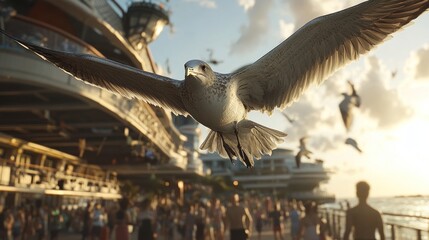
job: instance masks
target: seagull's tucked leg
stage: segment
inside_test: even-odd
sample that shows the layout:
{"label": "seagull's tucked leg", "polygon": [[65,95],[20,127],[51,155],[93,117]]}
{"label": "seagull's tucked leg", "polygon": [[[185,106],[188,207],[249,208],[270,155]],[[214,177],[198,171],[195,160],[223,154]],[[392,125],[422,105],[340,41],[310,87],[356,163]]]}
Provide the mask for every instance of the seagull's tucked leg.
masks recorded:
{"label": "seagull's tucked leg", "polygon": [[224,138],[222,134],[223,133],[219,133],[220,136],[222,141],[223,146],[232,164],[233,160],[233,156],[237,156],[236,155],[233,149],[226,143]]}
{"label": "seagull's tucked leg", "polygon": [[252,167],[253,167],[247,155],[243,150],[240,142],[239,137],[237,126],[237,122],[236,124],[235,122],[234,133],[236,137],[237,142],[237,146],[239,153],[240,156],[242,160],[246,165],[247,168]]}
{"label": "seagull's tucked leg", "polygon": [[284,141],[284,138],[287,134],[261,125],[249,120],[245,119],[233,124],[235,129],[231,132],[220,132],[211,130],[199,148],[202,150],[206,150],[209,152],[216,152],[225,158],[235,159],[236,156],[245,166],[252,167],[254,164],[254,159],[260,159],[264,155],[271,155],[273,149],[275,149],[277,145]]}

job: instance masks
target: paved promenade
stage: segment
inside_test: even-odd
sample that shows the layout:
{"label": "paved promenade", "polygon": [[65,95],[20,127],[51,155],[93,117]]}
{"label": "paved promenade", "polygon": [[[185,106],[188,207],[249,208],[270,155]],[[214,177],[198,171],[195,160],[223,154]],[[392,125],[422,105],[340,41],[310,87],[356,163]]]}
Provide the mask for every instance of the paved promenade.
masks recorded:
{"label": "paved promenade", "polygon": [[[255,231],[253,232],[251,238],[250,236],[250,240],[274,240],[273,232],[272,231],[270,226],[268,226],[263,229],[261,236],[261,238],[259,239],[256,232]],[[78,234],[61,234],[59,238],[61,240],[80,240],[82,239],[80,235]],[[291,240],[290,234],[289,231],[289,226],[287,223],[284,228],[283,237],[284,240]],[[163,237],[158,237],[157,240],[170,240],[172,239],[161,238]],[[138,239],[136,238],[138,237],[133,234],[130,240],[131,240]],[[225,239],[226,240],[230,240],[229,236],[227,235]],[[111,240],[115,240],[112,236]],[[177,238],[177,240],[181,239]]]}

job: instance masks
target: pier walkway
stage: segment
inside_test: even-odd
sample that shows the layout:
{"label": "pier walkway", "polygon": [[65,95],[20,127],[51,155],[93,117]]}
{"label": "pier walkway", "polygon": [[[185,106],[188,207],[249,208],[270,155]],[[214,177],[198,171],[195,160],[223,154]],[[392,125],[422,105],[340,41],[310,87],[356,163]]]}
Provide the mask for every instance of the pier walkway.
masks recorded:
{"label": "pier walkway", "polygon": [[[275,239],[272,231],[270,226],[267,226],[263,229],[260,240],[273,240]],[[59,239],[64,240],[81,240],[82,238],[80,234],[71,233],[67,233],[65,234],[61,234],[59,238]],[[291,240],[289,229],[290,229],[288,222],[284,225],[283,238],[285,240]],[[249,240],[259,240],[257,234],[254,230]],[[129,240],[136,240],[137,238],[136,234],[132,234],[131,239]],[[159,240],[171,240],[160,236],[156,239]],[[228,233],[224,240],[230,240],[229,235]],[[176,238],[172,240],[180,240],[180,238]],[[113,236],[110,240],[115,240]]]}

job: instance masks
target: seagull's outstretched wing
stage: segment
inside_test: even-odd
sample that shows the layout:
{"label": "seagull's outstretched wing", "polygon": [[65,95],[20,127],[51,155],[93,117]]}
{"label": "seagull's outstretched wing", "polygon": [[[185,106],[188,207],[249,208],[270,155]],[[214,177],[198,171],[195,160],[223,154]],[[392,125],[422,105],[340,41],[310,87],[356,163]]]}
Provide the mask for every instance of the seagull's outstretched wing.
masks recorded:
{"label": "seagull's outstretched wing", "polygon": [[350,87],[352,93],[351,94],[352,102],[354,105],[354,106],[359,108],[361,104],[361,99],[359,95],[358,95],[353,83],[349,81],[348,82],[348,83]]}
{"label": "seagull's outstretched wing", "polygon": [[95,86],[101,87],[129,98],[137,98],[145,101],[151,104],[168,109],[177,114],[187,115],[188,113],[181,99],[180,95],[181,81],[173,79],[137,69],[117,62],[91,55],[62,52],[48,49],[22,41],[0,30],[1,33],[11,38],[24,47],[30,50],[42,58],[54,64],[62,70],[78,79]]}
{"label": "seagull's outstretched wing", "polygon": [[353,111],[354,105],[351,103],[351,99],[349,95],[343,94],[346,97],[340,102],[339,107],[340,111],[343,122],[347,131],[349,131],[351,127],[353,119]]}
{"label": "seagull's outstretched wing", "polygon": [[279,45],[257,61],[240,71],[233,72],[232,81],[237,83],[239,97],[248,110],[258,110],[271,112],[276,107],[283,108],[298,98],[311,83],[320,83],[334,71],[341,66],[367,52],[387,38],[392,33],[396,31],[417,17],[429,7],[429,0],[371,0],[338,12],[317,18],[308,23]]}

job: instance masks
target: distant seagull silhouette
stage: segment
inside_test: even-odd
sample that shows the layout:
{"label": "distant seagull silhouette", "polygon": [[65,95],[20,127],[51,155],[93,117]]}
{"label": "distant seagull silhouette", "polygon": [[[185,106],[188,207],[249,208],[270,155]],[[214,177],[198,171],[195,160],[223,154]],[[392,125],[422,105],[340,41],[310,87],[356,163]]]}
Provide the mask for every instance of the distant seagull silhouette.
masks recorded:
{"label": "distant seagull silhouette", "polygon": [[345,144],[351,145],[353,147],[360,153],[362,153],[362,150],[360,149],[356,140],[352,138],[347,138],[345,142]]}
{"label": "distant seagull silhouette", "polygon": [[300,148],[299,152],[297,153],[295,157],[296,165],[297,168],[300,168],[301,162],[301,158],[304,156],[309,159],[310,159],[310,154],[312,154],[312,152],[307,149],[305,140],[306,142],[307,137],[302,137],[300,140],[300,144],[299,148]]}
{"label": "distant seagull silhouette", "polygon": [[[227,74],[215,73],[206,62],[198,60],[188,61],[185,65],[185,80],[177,80],[144,71],[113,61],[89,55],[62,52],[51,50],[15,39],[19,43],[78,79],[109,90],[130,98],[138,98],[150,103],[171,110],[174,114],[190,115],[196,120],[212,130],[200,147],[211,152],[215,151],[224,157],[228,156],[231,160],[239,158],[248,167],[253,166],[255,160],[266,154],[271,154],[272,150],[283,141],[286,134],[246,119],[248,112],[254,110],[271,113],[277,107],[283,109],[296,100],[313,83],[320,83],[340,67],[366,53],[382,42],[389,36],[420,15],[429,7],[429,0],[371,0],[335,13],[319,17],[309,22],[272,50],[255,62],[242,70]],[[194,19],[188,24],[191,28],[198,19]]]}
{"label": "distant seagull silhouette", "polygon": [[393,70],[391,73],[391,77],[392,79],[396,77],[397,73],[397,69]]}
{"label": "distant seagull silhouette", "polygon": [[343,122],[347,131],[349,131],[353,120],[353,114],[354,108],[359,107],[360,107],[361,103],[361,99],[359,95],[357,93],[353,85],[349,80],[348,83],[350,86],[351,90],[351,94],[345,93],[341,94],[345,97],[344,98],[339,105],[339,107]]}
{"label": "distant seagull silhouette", "polygon": [[223,61],[215,59],[214,57],[213,59],[213,50],[211,49],[207,49],[207,50],[209,53],[209,60],[208,58],[207,63],[214,64],[212,65],[217,65],[221,63],[223,63]]}
{"label": "distant seagull silhouette", "polygon": [[169,58],[167,58],[165,62],[166,70],[167,74],[171,74],[171,70]]}
{"label": "distant seagull silhouette", "polygon": [[285,112],[281,112],[282,115],[287,119],[289,123],[293,124],[295,120],[292,118],[287,114]]}

